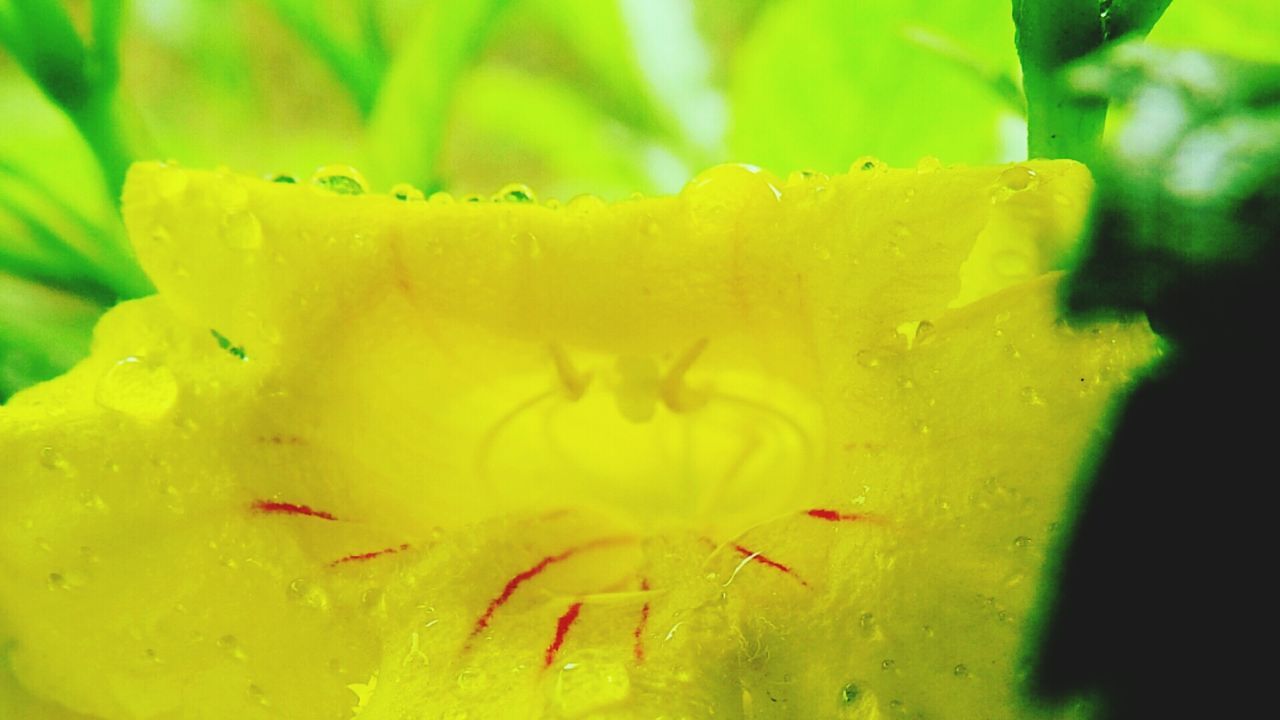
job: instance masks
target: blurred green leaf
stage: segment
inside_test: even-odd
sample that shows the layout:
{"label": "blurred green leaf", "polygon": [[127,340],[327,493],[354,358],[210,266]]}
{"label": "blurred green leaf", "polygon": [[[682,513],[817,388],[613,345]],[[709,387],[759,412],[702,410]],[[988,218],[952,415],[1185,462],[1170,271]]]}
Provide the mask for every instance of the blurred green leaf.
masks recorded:
{"label": "blurred green leaf", "polygon": [[690,116],[700,109],[690,103],[700,91],[709,89],[709,54],[697,32],[693,10],[688,3],[677,0],[529,0],[519,9],[532,25],[546,25],[562,48],[584,70],[577,83],[581,92],[619,120],[687,154],[698,154],[697,146],[718,143],[718,135],[708,144],[691,125]]}
{"label": "blurred green leaf", "polygon": [[[60,287],[105,301],[145,296],[154,291],[124,239],[123,227],[115,219],[109,224],[95,223],[40,178],[0,156],[0,209],[19,222],[21,235],[35,242],[49,260],[51,271],[30,277],[63,278]],[[14,245],[14,233],[0,239],[0,248]]]}
{"label": "blurred green leaf", "polygon": [[[407,181],[431,189],[440,186],[439,159],[455,87],[462,73],[472,65],[486,44],[497,21],[511,0],[476,0],[470,3],[433,0],[424,5],[415,27],[399,51],[388,72],[370,117],[369,140],[374,163],[373,174],[385,182]],[[524,121],[522,117],[513,117],[512,122]]]}
{"label": "blurred green leaf", "polygon": [[1170,51],[1129,43],[1073,69],[1070,78],[1077,92],[1113,99],[1128,117],[1110,141],[1106,161],[1098,166],[1099,186],[1088,247],[1065,292],[1068,309],[1083,314],[1107,310],[1145,311],[1161,330],[1179,338],[1236,326],[1223,321],[1223,313],[1250,312],[1250,307],[1231,309],[1234,298],[1252,294],[1269,297],[1274,280],[1270,273],[1280,254],[1275,228],[1280,227],[1280,65],[1264,65],[1192,51]]}
{"label": "blurred green leaf", "polygon": [[79,298],[36,283],[22,280],[0,272],[0,402],[21,388],[64,372],[87,353],[93,325],[102,311],[102,307]]}
{"label": "blurred green leaf", "polygon": [[340,39],[322,15],[318,4],[312,0],[269,0],[269,3],[284,23],[322,59],[351,95],[362,115],[366,116],[372,111],[386,67],[386,59],[377,26],[373,3],[369,0],[359,2],[360,44],[355,46]]}
{"label": "blurred green leaf", "polygon": [[[0,242],[0,247],[30,261],[6,268],[0,260],[0,270],[19,272],[26,277],[68,287],[96,285],[96,272],[92,261],[66,241],[21,200],[10,183],[0,184],[0,214],[12,220],[13,235],[7,234]],[[84,288],[92,294],[102,293],[100,288]],[[27,244],[27,252],[21,252],[21,244]]]}
{"label": "blurred green leaf", "polygon": [[997,97],[1001,98],[1010,110],[1019,114],[1026,114],[1026,102],[1018,81],[1008,69],[997,68],[990,65],[967,49],[953,40],[918,27],[910,27],[905,30],[906,38],[921,48],[934,54],[970,74],[972,78],[990,89]]}
{"label": "blurred green leaf", "polygon": [[729,70],[737,50],[755,23],[759,14],[775,0],[701,0],[693,3],[698,31],[711,52],[713,79],[717,85],[723,86],[727,84]]}
{"label": "blurred green leaf", "polygon": [[622,0],[623,14],[628,26],[633,51],[660,118],[671,118],[673,133],[659,135],[675,151],[695,166],[710,165],[722,158],[727,124],[727,106],[722,89],[713,84],[712,51],[699,30],[697,14],[690,0]]}
{"label": "blurred green leaf", "polygon": [[586,72],[580,82],[583,92],[620,120],[654,135],[675,135],[675,123],[669,112],[657,103],[639,65],[621,2],[594,0],[528,0],[519,6],[520,19],[547,27],[559,45],[560,51],[569,54]]}
{"label": "blurred green leaf", "polygon": [[70,118],[45,95],[28,76],[11,72],[0,84],[0,116],[5,118],[5,133],[0,133],[0,174],[21,176],[27,184],[41,187],[45,195],[53,197],[98,227],[120,222],[115,207],[116,201],[107,190],[94,156]]}
{"label": "blurred green leaf", "polygon": [[1150,43],[1171,48],[1191,48],[1263,62],[1280,62],[1280,3],[1273,0],[1215,0],[1211,2],[1193,2],[1182,0],[1172,3],[1148,37]]}
{"label": "blurred green leaf", "polygon": [[34,79],[43,92],[63,109],[93,150],[112,196],[117,198],[132,155],[121,127],[120,113],[116,99],[117,61],[116,57],[120,7],[118,0],[99,0],[93,4],[94,48],[86,48],[62,4],[56,0],[8,0],[0,11],[0,40],[28,75]]}
{"label": "blurred green leaf", "polygon": [[118,50],[124,10],[123,2],[119,0],[93,0],[91,8],[91,37],[90,56],[96,65],[89,73],[98,84],[113,87],[117,84],[119,76]]}
{"label": "blurred green leaf", "polygon": [[1011,117],[999,93],[948,58],[922,48],[907,36],[914,28],[948,39],[986,67],[1012,74],[1017,64],[1011,41],[1014,29],[1006,8],[993,3],[941,3],[918,0],[890,3],[851,3],[840,0],[794,0],[767,7],[738,54],[732,75],[730,150],[736,160],[768,166],[779,172],[799,168],[841,172],[860,155],[871,154],[897,165],[913,165],[921,156],[936,155],[948,162],[988,163],[1006,156],[999,134],[1000,119]]}
{"label": "blurred green leaf", "polygon": [[[652,188],[655,180],[646,170],[646,142],[636,132],[602,110],[578,88],[557,78],[532,75],[515,68],[487,65],[470,74],[460,85],[455,116],[458,130],[453,135],[460,160],[452,172],[461,183],[483,188],[482,182],[504,182],[517,179],[533,183],[540,194],[565,197],[588,192],[605,196],[624,197],[632,192]],[[468,174],[467,159],[484,155],[500,167],[495,173],[507,173],[505,177],[485,178]],[[511,167],[530,166],[535,176],[511,177]],[[511,107],[520,107],[525,121],[512,123]]]}
{"label": "blurred green leaf", "polygon": [[85,72],[86,50],[64,7],[58,0],[8,0],[0,10],[0,40],[23,68],[53,100],[73,112],[87,103],[92,93],[92,82]]}

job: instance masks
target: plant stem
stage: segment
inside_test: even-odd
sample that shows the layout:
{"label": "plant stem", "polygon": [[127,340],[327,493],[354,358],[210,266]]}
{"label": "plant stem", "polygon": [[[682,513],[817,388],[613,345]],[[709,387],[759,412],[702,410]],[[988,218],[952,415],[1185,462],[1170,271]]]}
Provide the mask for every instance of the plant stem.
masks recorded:
{"label": "plant stem", "polygon": [[1073,95],[1061,79],[1061,70],[1068,64],[1100,48],[1104,40],[1103,24],[1098,0],[1013,0],[1013,12],[1016,29],[1015,41],[1022,63],[1028,111],[1028,156],[1033,157],[1074,159],[1089,164],[1095,159],[1106,117],[1106,102],[1095,99],[1082,99]]}

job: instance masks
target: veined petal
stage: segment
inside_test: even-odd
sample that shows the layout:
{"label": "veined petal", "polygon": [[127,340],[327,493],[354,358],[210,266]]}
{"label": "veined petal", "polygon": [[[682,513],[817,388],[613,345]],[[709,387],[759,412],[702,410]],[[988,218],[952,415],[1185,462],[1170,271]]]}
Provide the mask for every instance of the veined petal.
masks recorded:
{"label": "veined petal", "polygon": [[335,717],[388,718],[470,711],[476,717],[690,716],[867,717],[896,708],[943,716],[1025,717],[1015,701],[1017,642],[1078,462],[1115,391],[1154,353],[1151,333],[1142,326],[1069,327],[1058,321],[1048,264],[1079,227],[1090,180],[1081,165],[1047,161],[1000,168],[890,170],[868,160],[846,176],[797,175],[787,184],[742,165],[711,169],[676,196],[605,205],[588,198],[558,208],[527,202],[402,201],[160,166],[135,166],[125,190],[125,221],[158,296],[118,306],[99,323],[91,357],[65,376],[17,395],[0,413],[0,453],[14,461],[0,491],[0,617],[16,678],[33,693],[95,717]]}

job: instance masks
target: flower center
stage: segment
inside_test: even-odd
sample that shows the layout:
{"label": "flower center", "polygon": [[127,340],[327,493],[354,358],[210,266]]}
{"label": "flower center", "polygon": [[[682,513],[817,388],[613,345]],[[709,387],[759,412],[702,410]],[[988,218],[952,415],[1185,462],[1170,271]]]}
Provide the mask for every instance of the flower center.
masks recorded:
{"label": "flower center", "polygon": [[[662,356],[605,356],[550,346],[549,354],[556,371],[557,387],[540,391],[509,391],[505,412],[493,416],[476,449],[476,471],[479,482],[499,495],[533,508],[563,506],[583,507],[608,513],[644,532],[683,526],[722,539],[803,505],[821,461],[821,416],[817,404],[784,381],[749,367],[745,359],[716,354],[707,340],[698,340],[683,351]],[[511,383],[536,388],[537,379]]]}

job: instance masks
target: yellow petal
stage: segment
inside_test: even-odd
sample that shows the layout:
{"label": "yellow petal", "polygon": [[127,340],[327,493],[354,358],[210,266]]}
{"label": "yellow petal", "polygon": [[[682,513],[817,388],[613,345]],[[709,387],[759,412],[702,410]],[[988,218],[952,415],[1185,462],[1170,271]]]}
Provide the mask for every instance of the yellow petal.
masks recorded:
{"label": "yellow petal", "polygon": [[0,614],[14,674],[29,692],[95,717],[351,717],[511,717],[875,716],[895,709],[935,716],[1024,717],[1014,698],[1018,641],[1076,463],[1114,392],[1153,352],[1146,327],[1069,328],[1058,321],[1047,265],[1079,227],[1090,182],[1083,167],[1063,161],[999,168],[892,170],[873,164],[838,177],[796,175],[788,184],[752,169],[727,165],[700,175],[678,196],[605,205],[586,197],[556,208],[525,202],[397,201],[156,165],[135,166],[125,189],[125,214],[134,246],[160,294],[115,308],[99,324],[91,357],[64,377],[20,394],[0,412],[0,454],[13,460],[0,490]]}

